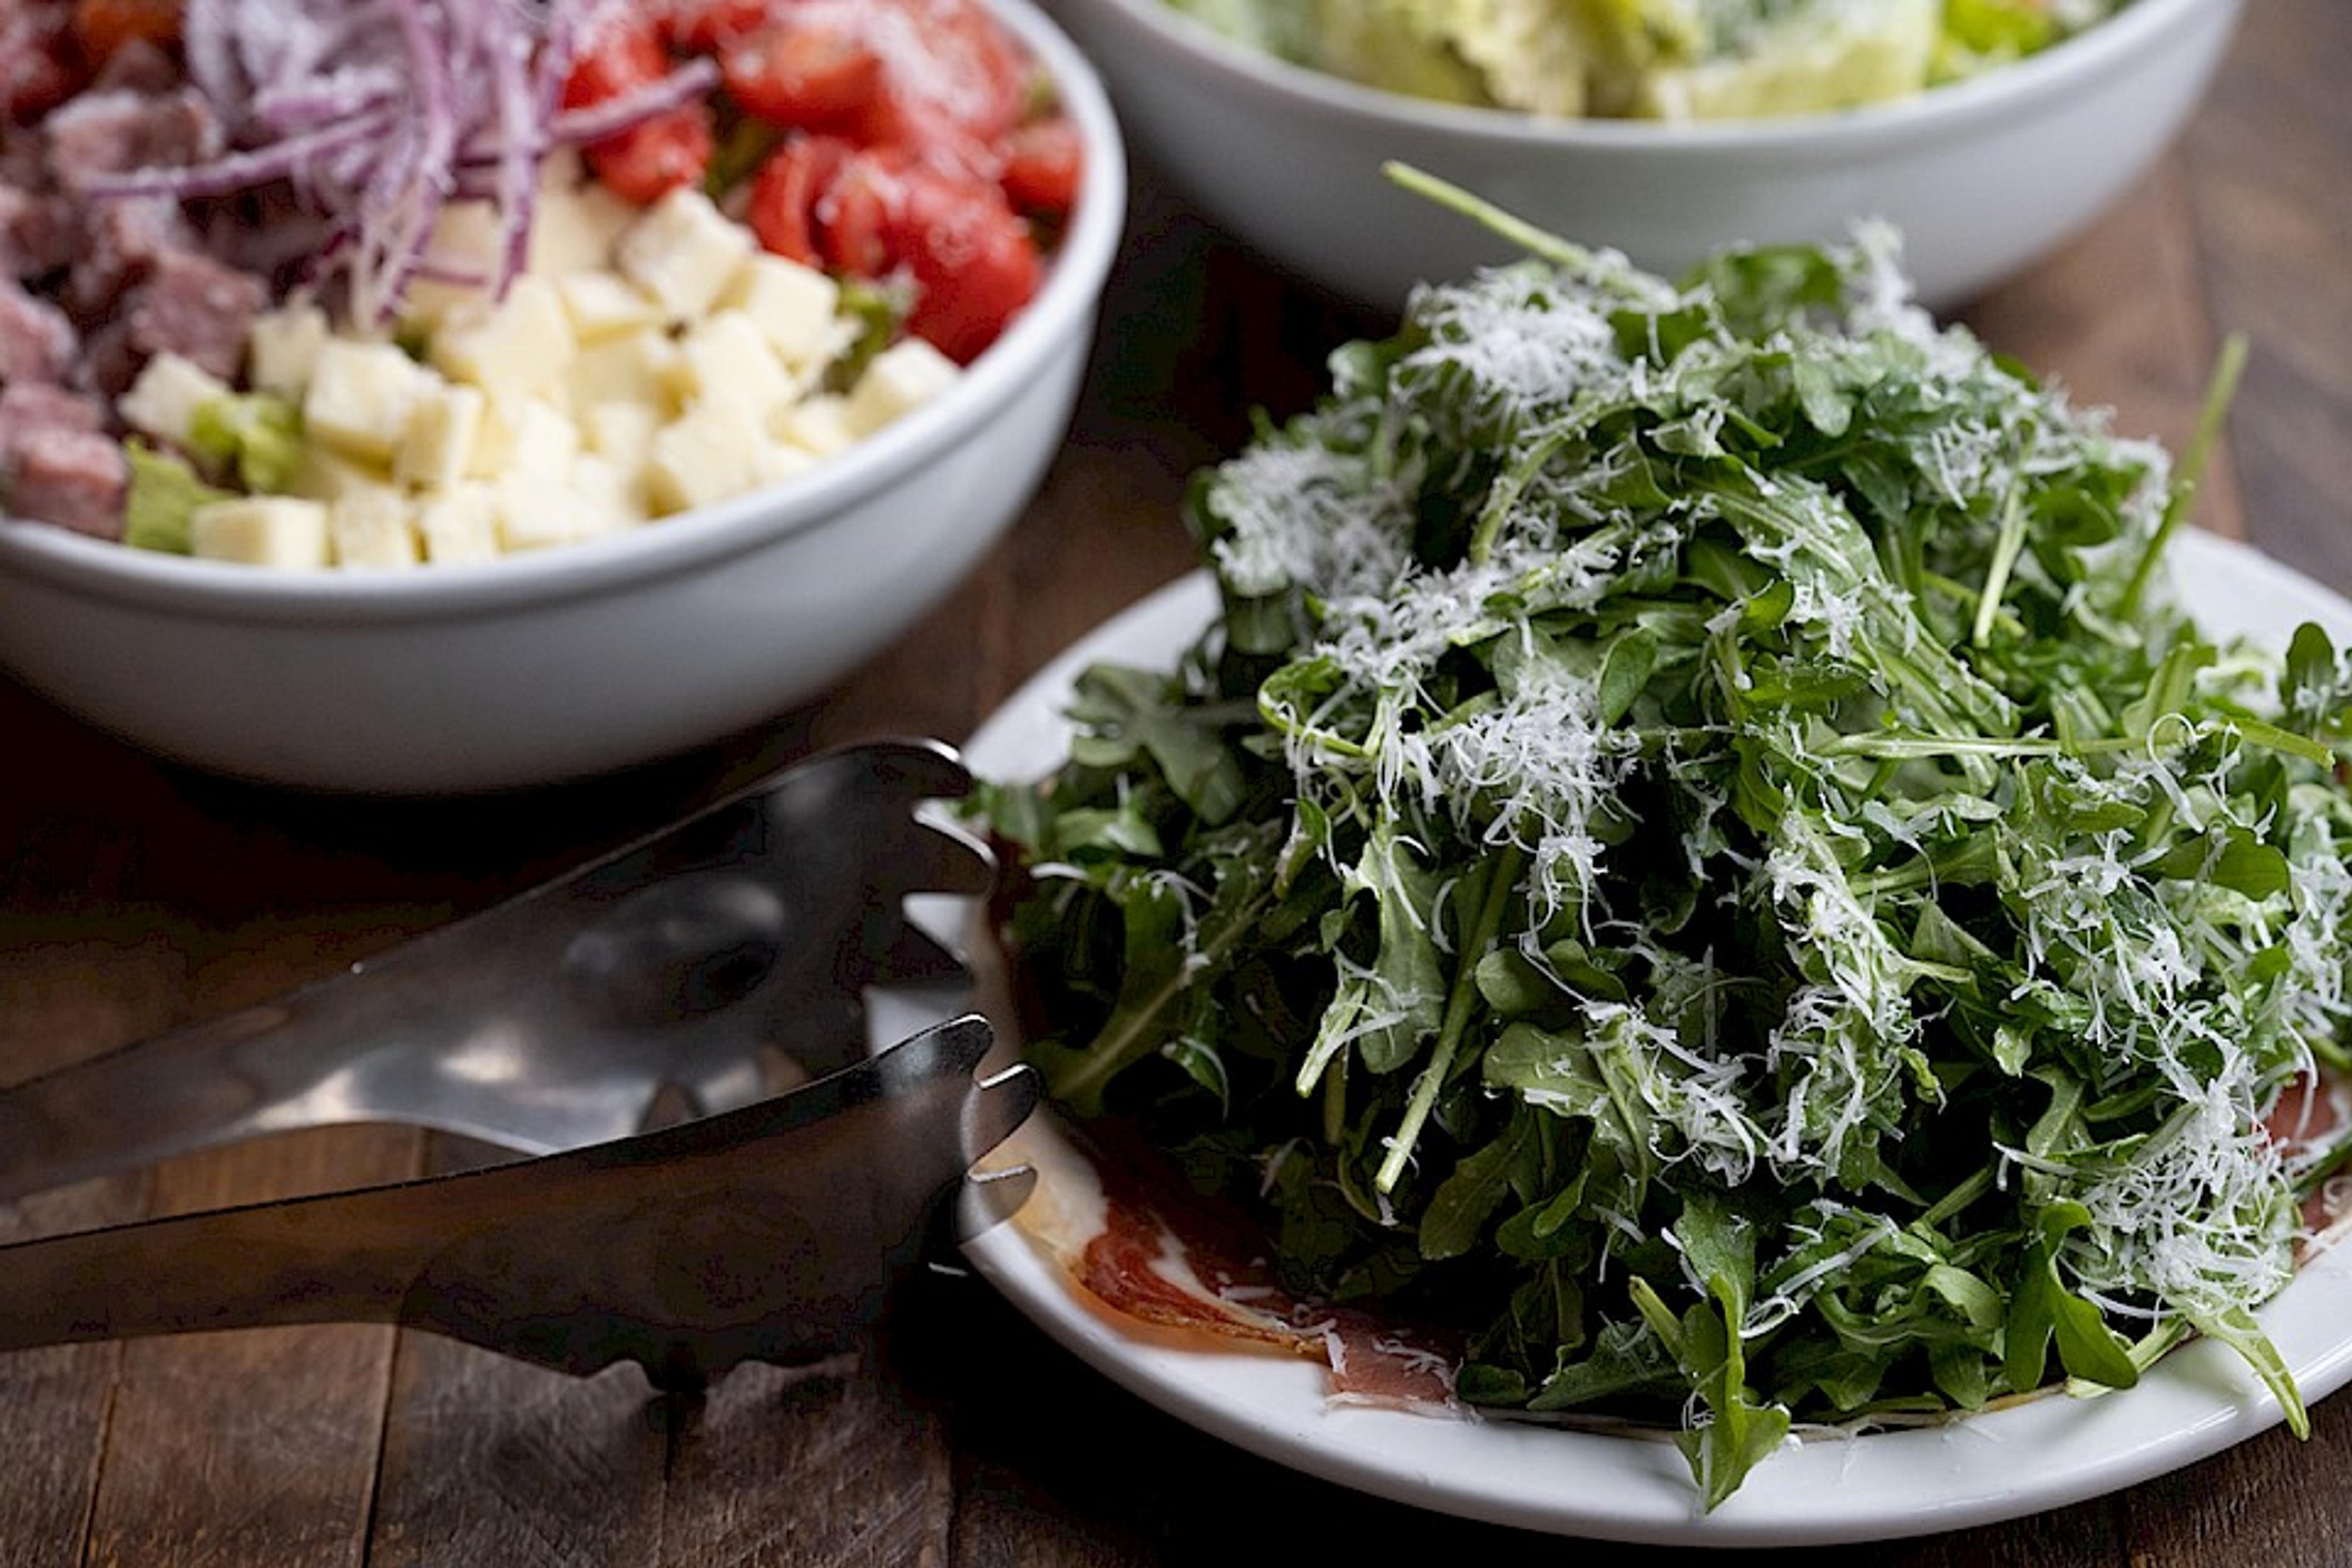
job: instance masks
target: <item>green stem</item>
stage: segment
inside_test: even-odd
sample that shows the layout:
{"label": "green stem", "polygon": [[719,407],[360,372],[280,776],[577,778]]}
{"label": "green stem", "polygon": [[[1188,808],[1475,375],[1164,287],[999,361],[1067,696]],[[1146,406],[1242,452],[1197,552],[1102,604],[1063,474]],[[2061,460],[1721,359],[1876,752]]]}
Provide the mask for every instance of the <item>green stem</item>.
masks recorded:
{"label": "green stem", "polygon": [[1394,184],[1444,208],[1466,217],[1537,257],[1580,273],[1593,268],[1593,254],[1555,235],[1547,232],[1446,181],[1411,165],[1392,161],[1382,163],[1382,173]]}
{"label": "green stem", "polygon": [[2247,358],[2247,343],[2242,334],[2233,333],[2223,343],[2201,407],[2197,426],[2174,479],[2163,515],[2126,589],[2120,608],[2120,617],[2127,621],[2137,616],[2147,584],[2172,535],[2189,512],[2205,468],[2235,392]]}
{"label": "green stem", "polygon": [[1112,1078],[1156,1047],[1160,1037],[1155,1026],[1169,1005],[1185,989],[1194,976],[1213,973],[1231,949],[1251,931],[1272,900],[1271,892],[1259,892],[1222,933],[1200,949],[1196,961],[1180,965],[1175,973],[1151,994],[1126,1028],[1117,1034],[1099,1037],[1087,1049],[1075,1070],[1050,1086],[1055,1098],[1084,1108],[1097,1103],[1096,1099]]}
{"label": "green stem", "polygon": [[1948,1220],[1957,1215],[1993,1186],[1995,1180],[1994,1167],[1988,1165],[1979,1168],[1954,1187],[1916,1220],[1914,1224],[1931,1229],[1937,1229]]}
{"label": "green stem", "polygon": [[1496,934],[1525,860],[1524,852],[1513,846],[1500,851],[1474,926],[1461,946],[1462,960],[1450,992],[1435,1050],[1415,1086],[1401,1123],[1376,1177],[1376,1186],[1383,1194],[1394,1189],[1448,1073],[1476,1001],[1475,970]]}
{"label": "green stem", "polygon": [[1998,538],[1972,627],[1971,644],[1980,649],[1989,642],[2006,594],[2009,580],[2025,537],[2024,514],[2020,493],[2012,489],[2009,496]]}

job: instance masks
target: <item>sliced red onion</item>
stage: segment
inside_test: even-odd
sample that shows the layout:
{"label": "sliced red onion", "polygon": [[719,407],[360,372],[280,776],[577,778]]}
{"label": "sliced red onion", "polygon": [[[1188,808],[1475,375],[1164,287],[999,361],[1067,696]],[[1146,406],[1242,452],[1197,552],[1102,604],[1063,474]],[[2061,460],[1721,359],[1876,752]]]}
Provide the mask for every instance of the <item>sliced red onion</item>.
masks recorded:
{"label": "sliced red onion", "polygon": [[304,207],[320,214],[320,239],[306,271],[315,284],[340,279],[352,319],[379,328],[394,318],[408,282],[446,271],[425,259],[438,216],[448,201],[485,195],[498,209],[500,258],[488,284],[500,296],[525,265],[541,166],[553,147],[607,137],[709,91],[717,70],[698,60],[661,81],[591,110],[562,112],[561,92],[593,7],[612,0],[187,0],[182,30],[191,79],[228,130],[234,152],[197,166],[135,170],[98,183],[97,195],[215,195],[285,180]]}
{"label": "sliced red onion", "polygon": [[662,80],[590,106],[556,114],[550,127],[551,139],[559,143],[575,145],[604,140],[677,107],[699,100],[717,86],[720,75],[715,63],[706,58],[697,58]]}

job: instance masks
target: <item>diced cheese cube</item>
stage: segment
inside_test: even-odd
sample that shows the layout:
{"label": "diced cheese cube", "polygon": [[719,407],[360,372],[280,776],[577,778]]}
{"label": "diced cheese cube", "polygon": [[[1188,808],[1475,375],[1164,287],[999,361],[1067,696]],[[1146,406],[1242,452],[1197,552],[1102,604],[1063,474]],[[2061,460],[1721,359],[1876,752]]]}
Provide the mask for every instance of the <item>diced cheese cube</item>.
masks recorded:
{"label": "diced cheese cube", "polygon": [[288,489],[297,496],[330,502],[356,489],[381,488],[389,481],[389,470],[338,456],[316,443],[306,443]]}
{"label": "diced cheese cube", "polygon": [[331,563],[327,505],[315,500],[285,497],[239,497],[198,506],[190,516],[191,552],[200,557],[266,566],[305,569],[322,569]]}
{"label": "diced cheese cube", "polygon": [[739,407],[724,403],[698,405],[656,434],[646,469],[646,495],[657,512],[683,510],[719,501],[798,472],[814,461],[804,453],[776,444]]}
{"label": "diced cheese cube", "polygon": [[499,534],[504,551],[515,552],[574,542],[635,527],[646,520],[636,476],[612,461],[593,454],[583,454],[562,480],[537,485],[527,490],[502,486],[499,510]]}
{"label": "diced cheese cube", "polygon": [[316,305],[303,304],[263,312],[256,317],[248,331],[247,380],[254,389],[299,401],[308,388],[319,353],[331,333],[326,313]]}
{"label": "diced cheese cube", "polygon": [[544,279],[526,277],[516,279],[504,300],[493,308],[476,304],[453,310],[432,336],[430,356],[434,365],[453,380],[479,386],[498,404],[509,405],[546,395],[561,386],[577,353],[577,345],[557,289]]}
{"label": "diced cheese cube", "polygon": [[684,377],[682,355],[677,342],[661,330],[647,330],[592,346],[583,350],[567,383],[574,408],[589,409],[602,403],[633,402],[653,408],[665,420],[678,411]]}
{"label": "diced cheese cube", "polygon": [[497,483],[499,537],[505,551],[529,550],[583,537],[581,510],[571,483],[572,471],[580,453],[579,431],[568,417],[543,403],[530,401],[517,410],[511,423],[512,445]]}
{"label": "diced cheese cube", "polygon": [[509,420],[512,441],[504,468],[505,478],[513,483],[560,482],[568,472],[580,449],[580,432],[570,418],[545,403],[534,401],[520,405]]}
{"label": "diced cheese cube", "polygon": [[592,535],[635,527],[647,521],[640,467],[629,466],[595,453],[583,453],[574,463],[571,485],[581,506],[586,529]]}
{"label": "diced cheese cube", "polygon": [[779,413],[770,423],[778,439],[817,457],[830,456],[853,445],[857,437],[849,426],[845,415],[845,400],[837,394],[823,394],[800,400]]}
{"label": "diced cheese cube", "polygon": [[303,402],[304,426],[310,436],[349,455],[381,462],[388,461],[405,441],[419,402],[431,391],[435,378],[392,344],[331,340],[321,344]]}
{"label": "diced cheese cube", "polygon": [[704,315],[755,247],[751,231],[727,218],[699,190],[682,185],[667,194],[636,218],[614,244],[614,259],[619,270],[648,291],[675,322],[694,320]]}
{"label": "diced cheese cube", "polygon": [[557,279],[583,271],[610,268],[617,237],[638,216],[638,209],[599,182],[566,178],[551,157],[534,207],[527,263],[529,273]]}
{"label": "diced cheese cube", "polygon": [[724,309],[688,331],[679,342],[688,398],[701,402],[725,402],[741,410],[756,422],[764,424],[771,413],[794,396],[794,384],[761,328],[744,311]]}
{"label": "diced cheese cube", "polygon": [[839,288],[826,274],[782,257],[761,252],[746,259],[717,302],[723,308],[741,310],[758,324],[779,356],[798,374],[811,375],[843,351],[848,331],[838,317]]}
{"label": "diced cheese cube", "polygon": [[426,560],[436,564],[462,564],[493,561],[499,556],[497,498],[491,485],[469,481],[452,490],[424,500],[417,512],[417,525]]}
{"label": "diced cheese cube", "polygon": [[799,448],[773,442],[763,442],[754,451],[754,476],[757,486],[763,486],[795,478],[814,466],[817,459],[812,455]]}
{"label": "diced cheese cube", "polygon": [[331,503],[327,511],[330,544],[335,563],[343,568],[389,570],[416,566],[422,555],[415,528],[413,503],[401,492],[383,486],[356,490]]}
{"label": "diced cheese cube", "polygon": [[648,404],[628,401],[610,401],[591,405],[578,421],[586,447],[629,470],[642,469],[650,455],[653,440],[664,422],[664,416]]}
{"label": "diced cheese cube", "polygon": [[133,429],[176,447],[188,447],[190,426],[199,406],[233,395],[228,384],[179,354],[165,350],[150,359],[117,404],[118,412]]}
{"label": "diced cheese cube", "polygon": [[468,479],[495,480],[504,470],[512,452],[514,441],[513,426],[507,414],[494,404],[486,408],[477,431],[473,448],[464,477]]}
{"label": "diced cheese cube", "polygon": [[407,285],[400,305],[404,321],[430,329],[439,324],[452,310],[485,307],[489,288],[503,264],[507,237],[496,205],[487,200],[447,202],[439,211],[424,256],[434,270],[452,279],[471,279],[477,281],[446,281],[432,277],[417,277]]}
{"label": "diced cheese cube", "polygon": [[488,409],[486,394],[470,385],[438,384],[419,404],[404,442],[394,458],[394,473],[398,480],[430,492],[453,489],[470,469]]}
{"label": "diced cheese cube", "polygon": [[955,363],[925,340],[909,336],[882,351],[867,366],[847,395],[843,419],[854,436],[862,438],[930,400],[955,383],[962,374]]}
{"label": "diced cheese cube", "polygon": [[649,295],[627,279],[606,270],[583,270],[565,274],[556,284],[576,342],[585,345],[649,328],[660,327],[664,314]]}
{"label": "diced cheese cube", "polygon": [[556,482],[525,488],[500,486],[497,511],[497,530],[499,547],[503,552],[519,553],[576,542],[591,534],[586,510],[569,483]]}

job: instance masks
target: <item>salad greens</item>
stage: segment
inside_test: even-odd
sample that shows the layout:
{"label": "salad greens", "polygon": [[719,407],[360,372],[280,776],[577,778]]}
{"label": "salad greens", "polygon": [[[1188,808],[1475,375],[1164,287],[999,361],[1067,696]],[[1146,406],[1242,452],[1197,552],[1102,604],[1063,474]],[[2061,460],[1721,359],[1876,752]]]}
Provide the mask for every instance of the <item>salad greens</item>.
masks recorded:
{"label": "salad greens", "polygon": [[1420,99],[1520,110],[1536,115],[1706,120],[1818,112],[1904,98],[2034,54],[2111,16],[2126,0],[1168,0],[1168,4],[1244,45],[1328,74]]}
{"label": "salad greens", "polygon": [[1255,1205],[1294,1286],[1463,1334],[1462,1399],[1537,1415],[1627,1414],[1673,1425],[1710,1508],[1799,1428],[1969,1411],[2049,1383],[2121,1389],[2190,1331],[2233,1345],[2305,1429],[2293,1382],[2251,1314],[2291,1277],[2300,1211],[2341,1135],[2271,1134],[2263,1121],[2345,1058],[2352,807],[2329,749],[2352,717],[2352,667],[2308,625],[2282,658],[2206,641],[2166,596],[2158,563],[2227,395],[2231,359],[2183,471],[1908,302],[1889,239],[1723,253],[1675,287],[1400,174],[1526,241],[1530,259],[1414,294],[1397,336],[1337,350],[1327,397],[1197,480],[1188,510],[1221,584],[1224,614],[1172,673],[1097,667],[1078,682],[1068,764],[1040,784],[990,786],[983,807],[1026,863],[1007,930],[1045,1024],[1033,1054],[1066,1108],[1135,1118],[1196,1182]]}

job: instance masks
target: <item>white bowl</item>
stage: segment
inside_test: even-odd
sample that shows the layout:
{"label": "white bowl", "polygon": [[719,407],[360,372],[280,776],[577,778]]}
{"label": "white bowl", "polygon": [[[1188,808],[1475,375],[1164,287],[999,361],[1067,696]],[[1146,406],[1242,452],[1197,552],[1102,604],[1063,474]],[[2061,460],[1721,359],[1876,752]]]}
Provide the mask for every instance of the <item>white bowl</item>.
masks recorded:
{"label": "white bowl", "polygon": [[820,690],[901,634],[958,585],[1026,503],[1064,437],[1091,345],[1097,309],[1125,220],[1125,155],[1106,94],[1084,58],[1026,0],[991,1],[1051,73],[1084,141],[1087,170],[1076,209],[1038,297],[952,389],[793,483],[621,535],[485,564],[387,574],[290,573],[154,554],[39,525],[0,521],[0,666],[73,712],[143,747],[205,768],[282,784],[370,793],[457,793],[530,785],[650,760],[751,725]]}
{"label": "white bowl", "polygon": [[2208,83],[2234,25],[2242,0],[2137,0],[2117,16],[2030,59],[1909,100],[1833,114],[1694,124],[1542,120],[1514,112],[1437,104],[1367,88],[1257,54],[1154,0],[1050,0],[1056,16],[1106,76],[1131,137],[1234,236],[1305,278],[1378,309],[1398,308],[1413,281],[1453,279],[1514,254],[1507,245],[1389,184],[1379,170],[1384,159],[1416,164],[1580,244],[1619,247],[1639,264],[1671,276],[1725,243],[1839,240],[1857,218],[1884,217],[1906,232],[1907,263],[1924,302],[1939,310],[1962,302],[2071,236],[2120,195],[2170,142]]}

